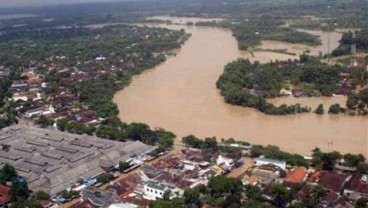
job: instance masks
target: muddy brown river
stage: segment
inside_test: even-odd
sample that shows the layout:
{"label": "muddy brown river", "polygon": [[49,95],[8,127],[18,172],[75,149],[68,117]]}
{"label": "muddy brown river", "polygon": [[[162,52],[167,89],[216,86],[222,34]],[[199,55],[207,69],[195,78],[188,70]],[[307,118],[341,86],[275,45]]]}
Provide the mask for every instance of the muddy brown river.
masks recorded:
{"label": "muddy brown river", "polygon": [[[120,111],[119,118],[126,122],[141,122],[146,123],[153,127],[160,127],[174,132],[178,138],[191,134],[201,137],[215,136],[219,138],[234,138],[252,143],[265,145],[269,144],[276,145],[284,150],[305,155],[310,155],[312,149],[317,146],[326,151],[337,150],[342,152],[361,153],[367,155],[368,117],[354,117],[342,115],[326,115],[319,116],[312,113],[308,114],[284,116],[268,116],[249,108],[238,107],[226,104],[216,88],[215,84],[227,63],[241,57],[262,62],[267,62],[271,60],[283,60],[297,57],[278,53],[261,51],[251,54],[238,50],[236,41],[229,30],[218,28],[177,25],[160,25],[172,29],[183,29],[192,34],[191,38],[185,43],[175,56],[170,57],[165,63],[134,77],[130,85],[115,95],[114,101],[118,106]],[[325,111],[330,104],[337,103],[345,105],[346,97],[319,98],[280,98],[271,101],[276,104],[289,103],[300,103],[314,107],[321,103],[325,104]],[[272,46],[273,41],[265,41],[262,47],[267,48],[287,48],[291,51],[300,53],[304,50],[298,45],[278,42]],[[327,35],[321,32],[314,32],[321,34],[323,45],[311,49],[312,53],[321,51],[325,53],[328,48],[326,39]],[[330,49],[337,47],[341,33],[330,33]]]}

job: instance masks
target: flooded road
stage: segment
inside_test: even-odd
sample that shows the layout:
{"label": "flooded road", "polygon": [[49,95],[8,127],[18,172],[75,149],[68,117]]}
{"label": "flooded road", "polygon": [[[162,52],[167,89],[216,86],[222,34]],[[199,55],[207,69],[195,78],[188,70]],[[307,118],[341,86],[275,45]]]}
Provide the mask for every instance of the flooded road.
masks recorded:
{"label": "flooded road", "polygon": [[[255,52],[253,56],[249,53],[238,50],[236,41],[229,30],[218,28],[175,25],[167,25],[171,29],[184,29],[193,35],[178,52],[176,56],[171,57],[164,63],[135,77],[130,85],[115,95],[114,101],[118,106],[120,111],[119,118],[126,122],[141,122],[146,123],[153,127],[160,127],[174,132],[179,138],[191,134],[201,137],[215,136],[219,138],[234,138],[252,143],[265,145],[270,144],[276,145],[287,151],[309,155],[312,149],[317,146],[324,150],[337,150],[343,152],[362,153],[367,155],[368,117],[337,116],[325,115],[319,116],[312,113],[308,114],[284,116],[267,116],[252,109],[229,105],[225,103],[215,85],[226,64],[240,57],[248,58],[262,62],[267,62],[271,60],[283,60],[298,57],[279,53],[261,51]],[[331,98],[281,98],[271,101],[277,104],[298,102],[314,107],[321,103],[325,103],[325,110],[333,103],[345,103],[345,97],[335,97]],[[291,49],[295,45],[282,43],[282,47],[286,46]],[[331,50],[338,45],[333,45],[331,40]]]}

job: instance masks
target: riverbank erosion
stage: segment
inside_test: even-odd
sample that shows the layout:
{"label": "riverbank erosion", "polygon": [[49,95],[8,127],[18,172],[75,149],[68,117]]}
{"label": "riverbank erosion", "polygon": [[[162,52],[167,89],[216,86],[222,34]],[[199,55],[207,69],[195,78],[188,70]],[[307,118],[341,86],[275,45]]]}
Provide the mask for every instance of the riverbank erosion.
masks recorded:
{"label": "riverbank erosion", "polygon": [[[337,150],[343,152],[361,153],[367,156],[368,117],[358,117],[306,114],[279,117],[264,115],[252,109],[234,106],[225,103],[215,85],[226,64],[238,58],[248,58],[252,61],[267,62],[271,60],[284,60],[297,58],[297,56],[266,51],[257,51],[252,54],[238,50],[237,43],[229,30],[218,28],[171,25],[166,27],[173,29],[184,29],[193,35],[174,57],[169,58],[166,62],[133,78],[132,83],[126,88],[114,95],[114,101],[119,107],[119,118],[126,122],[144,122],[153,127],[161,127],[174,132],[179,138],[191,134],[201,137],[215,136],[219,138],[227,138],[231,137],[257,144],[267,145],[269,144],[276,145],[286,151],[309,155],[312,149],[317,146],[326,151],[331,150]],[[341,102],[341,98],[330,97],[332,98],[315,98],[308,100],[314,107],[325,100],[337,99]],[[294,47],[283,43],[282,47]],[[330,45],[331,50],[338,46],[336,45]]]}

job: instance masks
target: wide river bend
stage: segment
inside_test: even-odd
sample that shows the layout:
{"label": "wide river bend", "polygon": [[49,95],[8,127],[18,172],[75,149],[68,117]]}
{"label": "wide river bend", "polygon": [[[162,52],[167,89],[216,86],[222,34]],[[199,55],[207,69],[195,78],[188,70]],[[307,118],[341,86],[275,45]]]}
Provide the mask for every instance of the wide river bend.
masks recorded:
{"label": "wide river bend", "polygon": [[[234,138],[257,144],[274,144],[284,150],[305,155],[310,155],[312,149],[317,146],[326,151],[337,150],[342,152],[361,153],[367,156],[368,124],[368,117],[337,115],[326,115],[319,116],[312,113],[308,114],[284,116],[268,116],[249,108],[244,108],[226,104],[216,88],[215,84],[227,63],[241,57],[262,62],[267,62],[271,60],[283,60],[298,57],[279,53],[261,51],[255,52],[254,56],[246,52],[238,50],[236,41],[229,30],[219,28],[178,25],[160,25],[172,29],[183,29],[192,34],[191,38],[185,43],[175,56],[170,57],[165,63],[134,77],[130,85],[115,95],[114,101],[119,107],[119,118],[126,122],[141,122],[146,123],[153,127],[160,127],[174,132],[178,138],[191,134],[201,137]],[[334,103],[345,105],[346,97],[337,97],[325,98],[282,98],[271,101],[277,104],[299,102],[314,107],[323,102],[325,108]],[[316,54],[321,50],[324,54],[328,48],[326,38],[330,35],[330,49],[336,48],[341,34],[337,33],[328,34],[321,32],[313,32],[321,36],[323,45],[310,49],[312,54]],[[301,53],[303,48],[299,45],[265,40],[261,48],[288,48],[289,51]]]}

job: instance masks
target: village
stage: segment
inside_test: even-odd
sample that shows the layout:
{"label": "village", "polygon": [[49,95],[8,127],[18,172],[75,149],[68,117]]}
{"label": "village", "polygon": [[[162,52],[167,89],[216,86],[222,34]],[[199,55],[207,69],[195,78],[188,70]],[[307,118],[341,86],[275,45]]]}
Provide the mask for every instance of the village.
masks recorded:
{"label": "village", "polygon": [[[206,186],[211,177],[215,177],[221,175],[227,175],[241,180],[244,185],[256,186],[260,188],[263,197],[271,201],[275,198],[271,190],[273,184],[282,184],[289,189],[301,187],[294,197],[293,202],[301,201],[314,196],[315,190],[319,188],[325,191],[319,198],[319,202],[325,207],[354,207],[357,200],[366,198],[368,193],[368,180],[366,175],[347,165],[343,159],[337,161],[333,171],[321,170],[314,168],[310,168],[291,166],[284,161],[264,158],[263,156],[256,158],[250,157],[251,150],[252,146],[246,146],[235,143],[227,145],[234,147],[238,150],[236,153],[228,154],[217,152],[212,155],[212,160],[206,160],[206,155],[204,151],[192,148],[183,148],[179,153],[162,157],[150,165],[143,164],[137,171],[122,179],[109,184],[103,190],[92,187],[87,188],[81,191],[81,200],[70,207],[76,208],[95,207],[113,207],[112,204],[124,204],[124,207],[149,207],[150,201],[164,199],[183,198],[185,190],[197,188],[201,186]],[[202,207],[215,207],[217,206],[204,205]]]}
{"label": "village", "polygon": [[[171,55],[173,50],[179,48],[188,36],[182,31],[172,31],[160,29],[153,29],[134,26],[120,25],[94,28],[82,27],[74,29],[85,36],[74,34],[74,30],[66,28],[62,29],[48,28],[43,28],[37,36],[48,35],[51,40],[56,39],[49,33],[57,33],[61,31],[69,35],[70,37],[58,43],[51,44],[49,39],[43,40],[25,41],[18,44],[6,43],[1,47],[9,47],[8,53],[16,57],[17,47],[31,48],[32,53],[39,53],[40,57],[20,57],[0,66],[0,80],[2,84],[3,91],[1,91],[2,106],[10,107],[17,117],[25,122],[35,121],[41,117],[45,121],[55,121],[62,118],[72,122],[77,122],[84,125],[98,125],[107,117],[116,114],[117,108],[111,101],[114,93],[128,84],[133,75],[159,64]],[[119,42],[119,47],[106,49],[110,45]],[[9,117],[5,112],[1,112],[1,118]],[[111,35],[124,36],[124,38],[110,37]]]}
{"label": "village", "polygon": [[[25,25],[0,21],[0,174],[0,207],[55,208],[232,208],[250,207],[255,208],[289,207],[294,208],[353,208],[368,207],[368,166],[366,157],[362,151],[348,151],[344,148],[333,148],[333,142],[328,141],[328,149],[315,142],[321,137],[311,136],[302,131],[291,133],[282,129],[286,124],[274,128],[284,136],[277,137],[273,131],[266,136],[271,142],[265,143],[260,135],[254,134],[257,140],[244,136],[229,139],[212,137],[200,138],[190,134],[181,138],[172,132],[179,132],[167,125],[155,125],[145,119],[130,119],[125,117],[131,109],[122,112],[122,106],[113,100],[115,94],[129,85],[133,77],[147,70],[163,72],[152,81],[143,81],[142,89],[150,89],[153,84],[173,83],[178,86],[161,88],[155,93],[144,93],[134,92],[131,98],[150,97],[137,102],[150,105],[138,111],[158,120],[165,119],[164,112],[175,113],[169,107],[180,104],[168,102],[183,97],[188,86],[196,86],[195,77],[202,77],[197,88],[200,95],[220,95],[223,90],[220,106],[224,106],[227,115],[246,118],[250,110],[230,112],[227,103],[251,108],[269,115],[288,115],[313,111],[310,107],[299,104],[275,106],[266,100],[281,97],[347,97],[346,108],[334,103],[325,112],[322,103],[314,111],[313,123],[320,127],[318,121],[347,119],[324,114],[345,114],[356,120],[359,115],[368,115],[368,90],[367,86],[368,66],[368,56],[364,53],[358,57],[355,50],[347,58],[313,57],[307,53],[280,61],[260,62],[249,59],[237,60],[226,65],[223,78],[216,82],[218,89],[213,93],[200,90],[203,83],[210,83],[214,90],[215,80],[206,80],[219,64],[222,72],[224,65],[210,59],[206,52],[196,54],[197,51],[211,51],[219,58],[227,55],[221,44],[235,44],[236,55],[249,38],[249,24],[254,25],[257,32],[250,37],[260,43],[263,32],[272,34],[279,29],[267,18],[258,23],[242,16],[239,24],[229,25],[219,30],[209,27],[201,27],[195,23],[171,26],[182,26],[186,29],[157,28],[145,26],[145,13],[137,20],[138,13],[132,12],[131,17],[106,15],[83,18],[73,17],[55,21],[24,21]],[[250,131],[247,126],[265,132],[264,120],[258,120],[260,116],[234,122],[222,118],[218,122],[211,115],[218,110],[209,108],[215,102],[198,103],[196,95],[185,98],[199,104],[194,108],[203,109],[210,114],[197,113],[193,116],[182,108],[183,114],[176,114],[175,125],[186,127],[185,118],[190,125],[190,130],[200,135],[193,127],[218,135],[217,129],[206,127],[215,120],[215,128],[229,128],[230,136],[234,135],[231,127],[239,127],[241,132]],[[188,51],[189,59],[166,70],[155,70],[170,57],[183,61],[183,44],[192,36],[193,51]],[[285,139],[291,136],[301,135],[316,148],[306,155],[300,155],[300,149],[311,149],[298,144],[299,148],[284,149],[280,142],[296,144],[297,138]],[[159,115],[148,113],[160,94],[166,94],[163,89],[175,89],[174,99],[162,99],[158,106]],[[337,126],[332,122],[328,128],[320,130],[311,128],[303,131],[315,131],[333,138],[341,135],[328,133]],[[344,144],[352,143],[354,137],[365,137],[359,132],[347,131],[349,136],[343,137]],[[291,33],[306,37],[310,36],[296,30]],[[134,100],[122,99],[123,104],[135,103]],[[196,124],[194,117],[204,122],[205,126]],[[191,76],[185,77],[182,73],[192,73],[190,69],[196,69]],[[266,117],[276,123],[282,120]],[[260,26],[267,30],[258,32]],[[287,119],[282,122],[294,122]],[[358,120],[362,124],[367,120]],[[295,35],[284,35],[289,38]]]}
{"label": "village", "polygon": [[[282,185],[287,191],[294,190],[290,204],[316,197],[319,203],[326,207],[354,207],[358,200],[365,200],[368,196],[368,181],[364,165],[365,158],[361,155],[346,154],[342,156],[335,152],[323,153],[318,149],[313,151],[312,157],[304,157],[303,162],[307,161],[304,166],[292,164],[289,159],[281,160],[266,158],[267,152],[263,155],[259,155],[259,146],[236,141],[232,139],[224,140],[219,143],[213,138],[206,138],[199,148],[195,148],[195,140],[192,135],[182,139],[185,146],[176,145],[172,149],[155,156],[151,154],[156,147],[130,141],[126,143],[108,141],[100,138],[78,135],[48,129],[19,125],[5,128],[0,133],[0,139],[2,143],[0,158],[3,169],[0,173],[2,175],[9,164],[13,165],[21,178],[27,180],[29,189],[38,196],[41,192],[49,196],[39,201],[41,207],[69,207],[76,208],[99,207],[150,207],[152,202],[159,200],[167,200],[185,198],[187,190],[194,190],[206,187],[213,178],[225,176],[241,181],[245,193],[250,189],[255,187],[259,189],[263,199],[271,202],[275,200],[275,194],[272,187],[276,185]],[[0,203],[3,207],[10,202],[10,190],[15,181],[0,186],[1,195]],[[244,194],[244,200],[251,200],[251,196]],[[202,207],[216,207],[218,206],[202,204]],[[100,151],[101,155],[89,154]],[[278,154],[287,154],[280,151]],[[315,166],[314,162],[321,163]]]}

